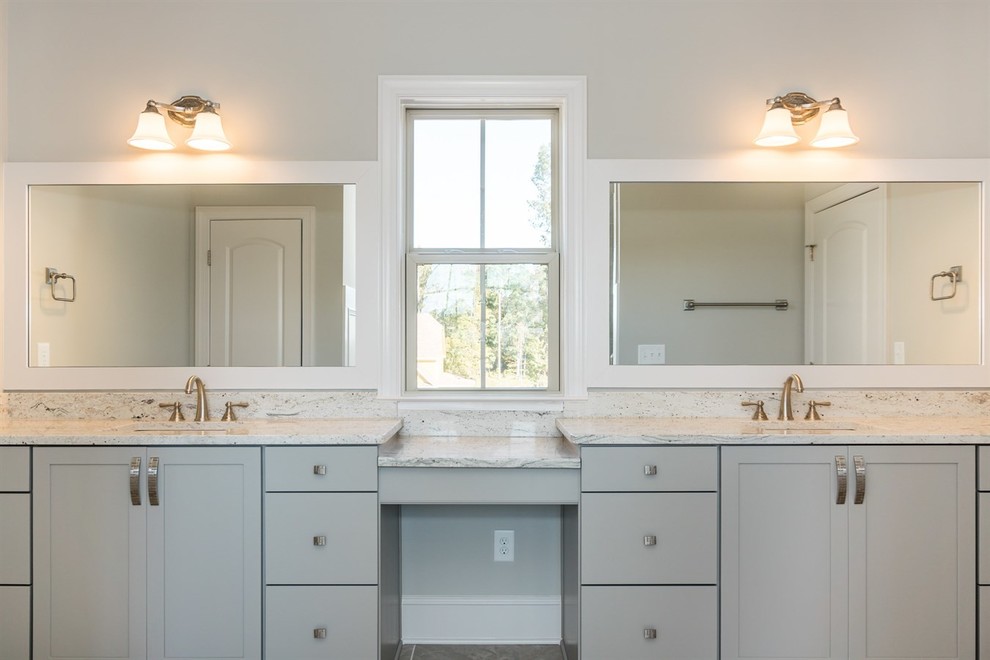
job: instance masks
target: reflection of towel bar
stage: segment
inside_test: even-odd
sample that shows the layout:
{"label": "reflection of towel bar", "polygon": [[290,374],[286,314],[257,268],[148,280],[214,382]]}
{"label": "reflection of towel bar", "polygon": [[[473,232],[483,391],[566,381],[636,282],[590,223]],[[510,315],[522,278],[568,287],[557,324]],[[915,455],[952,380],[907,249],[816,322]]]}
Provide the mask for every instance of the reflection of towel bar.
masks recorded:
{"label": "reflection of towel bar", "polygon": [[[935,274],[931,277],[930,288],[930,299],[933,301],[947,300],[955,297],[957,290],[957,285],[961,280],[961,266],[953,266],[947,271],[943,271]],[[951,291],[948,295],[936,297],[934,291],[936,279],[943,277],[948,277],[952,286]]]}
{"label": "reflection of towel bar", "polygon": [[[46,284],[50,285],[51,294],[54,300],[62,302],[74,302],[76,298],[76,281],[73,276],[58,272],[56,268],[48,267],[46,270]],[[61,297],[56,294],[56,285],[59,279],[66,279],[71,281],[71,295],[68,297]]]}
{"label": "reflection of towel bar", "polygon": [[711,302],[707,303],[697,302],[692,299],[684,299],[683,311],[693,311],[699,307],[772,307],[779,311],[786,311],[790,305],[787,299],[778,299],[772,302]]}

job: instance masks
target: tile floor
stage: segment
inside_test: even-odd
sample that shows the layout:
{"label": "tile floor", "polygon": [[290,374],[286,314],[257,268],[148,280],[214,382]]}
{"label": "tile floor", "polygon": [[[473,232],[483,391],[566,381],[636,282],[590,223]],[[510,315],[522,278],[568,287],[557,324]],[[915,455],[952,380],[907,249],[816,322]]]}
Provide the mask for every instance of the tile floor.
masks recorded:
{"label": "tile floor", "polygon": [[563,656],[558,646],[550,645],[511,645],[495,646],[473,645],[403,645],[398,660],[562,660]]}

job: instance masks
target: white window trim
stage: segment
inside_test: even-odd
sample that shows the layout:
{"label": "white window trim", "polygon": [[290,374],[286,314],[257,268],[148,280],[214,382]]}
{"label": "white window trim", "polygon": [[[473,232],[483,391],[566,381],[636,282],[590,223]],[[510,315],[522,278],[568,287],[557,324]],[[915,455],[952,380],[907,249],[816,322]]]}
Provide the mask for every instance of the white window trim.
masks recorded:
{"label": "white window trim", "polygon": [[[585,398],[583,314],[579,277],[583,260],[583,189],[586,154],[586,79],[581,76],[380,76],[379,81],[379,160],[382,175],[381,278],[381,343],[379,396],[418,406],[460,402],[480,408],[496,408],[545,403],[553,409],[563,399]],[[539,105],[558,108],[560,161],[559,185],[560,323],[559,357],[560,391],[556,393],[474,392],[404,392],[403,383],[405,343],[404,308],[405,229],[404,214],[405,110],[410,107],[458,108],[472,105],[498,109]]]}

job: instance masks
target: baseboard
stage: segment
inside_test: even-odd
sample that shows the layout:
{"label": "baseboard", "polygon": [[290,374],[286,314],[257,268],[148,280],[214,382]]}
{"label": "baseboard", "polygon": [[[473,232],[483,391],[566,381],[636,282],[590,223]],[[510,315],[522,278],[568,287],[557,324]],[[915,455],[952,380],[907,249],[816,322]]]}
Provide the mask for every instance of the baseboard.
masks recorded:
{"label": "baseboard", "polygon": [[561,601],[559,596],[403,596],[401,605],[402,637],[403,644],[559,644],[561,640]]}

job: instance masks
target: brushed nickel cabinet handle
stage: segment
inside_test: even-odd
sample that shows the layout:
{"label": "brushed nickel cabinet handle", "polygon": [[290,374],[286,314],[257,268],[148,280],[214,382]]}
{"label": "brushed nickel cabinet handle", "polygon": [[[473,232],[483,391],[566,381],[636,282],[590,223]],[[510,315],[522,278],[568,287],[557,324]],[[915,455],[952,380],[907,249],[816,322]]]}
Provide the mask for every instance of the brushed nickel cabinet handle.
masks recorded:
{"label": "brushed nickel cabinet handle", "polygon": [[657,465],[644,465],[644,476],[655,476],[658,474]]}
{"label": "brushed nickel cabinet handle", "polygon": [[657,543],[657,537],[654,535],[646,535],[643,539],[644,546],[655,546]]}
{"label": "brushed nickel cabinet handle", "polygon": [[325,535],[313,536],[313,545],[320,547],[327,545],[327,538]]}
{"label": "brushed nickel cabinet handle", "polygon": [[313,465],[313,474],[319,476],[325,476],[327,473],[327,465]]}
{"label": "brushed nickel cabinet handle", "polygon": [[148,467],[148,487],[149,505],[154,506],[159,506],[159,485],[158,481],[159,467],[159,457],[150,457]]}
{"label": "brushed nickel cabinet handle", "polygon": [[846,503],[848,484],[848,470],[846,457],[841,455],[836,455],[835,459],[837,486],[837,490],[836,505],[842,505]]}
{"label": "brushed nickel cabinet handle", "polygon": [[866,484],[866,470],[864,457],[860,455],[853,456],[855,474],[856,488],[854,504],[860,504],[864,503]]}
{"label": "brushed nickel cabinet handle", "polygon": [[130,462],[129,477],[130,495],[132,506],[141,506],[140,484],[141,457],[133,457]]}
{"label": "brushed nickel cabinet handle", "polygon": [[644,639],[649,640],[653,640],[657,638],[657,630],[654,628],[645,628],[643,632],[644,636]]}
{"label": "brushed nickel cabinet handle", "polygon": [[321,628],[317,628],[313,630],[313,637],[316,639],[327,639],[327,629],[324,627]]}

